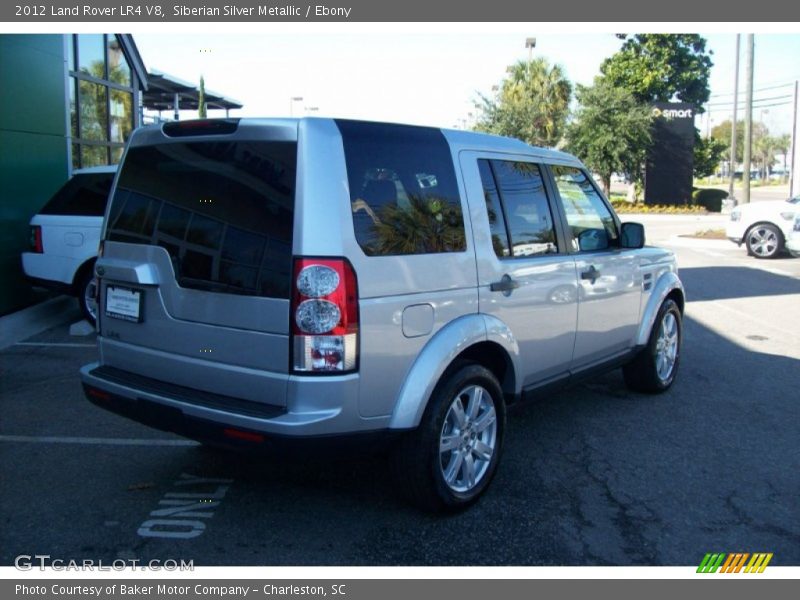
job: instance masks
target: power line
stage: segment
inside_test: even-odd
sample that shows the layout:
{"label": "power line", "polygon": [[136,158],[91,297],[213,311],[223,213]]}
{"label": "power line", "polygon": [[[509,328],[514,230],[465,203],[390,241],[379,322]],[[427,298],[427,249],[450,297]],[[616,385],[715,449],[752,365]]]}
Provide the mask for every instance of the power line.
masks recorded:
{"label": "power line", "polygon": [[[756,92],[778,89],[785,87],[790,87],[794,85],[793,81],[788,83],[784,84],[765,87],[754,90]],[[735,94],[732,92],[727,92],[723,93],[711,94],[710,97],[731,96]],[[740,97],[744,92],[739,92]]]}
{"label": "power line", "polygon": [[[753,102],[760,102],[777,100],[794,97],[790,94],[778,96],[754,99]],[[711,107],[726,106],[730,106],[734,105],[732,100],[728,102],[710,103],[705,106]]]}

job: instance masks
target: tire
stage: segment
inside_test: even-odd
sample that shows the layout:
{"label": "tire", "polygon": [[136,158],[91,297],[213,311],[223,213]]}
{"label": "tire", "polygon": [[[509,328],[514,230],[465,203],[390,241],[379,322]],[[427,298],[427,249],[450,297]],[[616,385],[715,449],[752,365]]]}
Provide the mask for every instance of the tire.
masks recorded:
{"label": "tire", "polygon": [[399,489],[417,507],[433,512],[462,510],[476,501],[487,489],[495,473],[500,458],[505,427],[505,408],[502,391],[496,377],[488,369],[476,364],[467,363],[458,365],[446,373],[435,389],[418,428],[404,437],[395,449],[392,458]]}
{"label": "tire", "polygon": [[639,353],[633,361],[623,367],[623,373],[626,386],[633,391],[648,393],[661,393],[667,390],[673,383],[679,366],[682,337],[682,317],[678,305],[672,299],[667,299],[660,308],[646,347]]}
{"label": "tire", "polygon": [[76,293],[79,307],[83,316],[91,325],[95,326],[96,322],[96,303],[95,299],[96,279],[93,272],[93,264],[92,267],[85,268],[79,277],[76,288]]}
{"label": "tire", "polygon": [[766,259],[776,257],[781,251],[784,245],[782,232],[776,226],[766,223],[762,223],[752,227],[746,232],[745,241],[748,253],[758,259]]}

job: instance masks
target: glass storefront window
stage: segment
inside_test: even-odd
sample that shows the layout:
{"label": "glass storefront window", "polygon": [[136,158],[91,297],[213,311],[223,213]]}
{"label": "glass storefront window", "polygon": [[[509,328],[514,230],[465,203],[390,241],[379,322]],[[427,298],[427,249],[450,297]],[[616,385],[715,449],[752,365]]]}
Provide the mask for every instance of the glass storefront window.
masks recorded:
{"label": "glass storefront window", "polygon": [[78,37],[78,50],[79,70],[98,79],[105,79],[105,56],[104,35],[100,34],[80,34]]}
{"label": "glass storefront window", "polygon": [[111,96],[110,113],[110,122],[111,126],[110,135],[110,141],[115,142],[125,142],[130,135],[133,125],[133,97],[131,93],[114,89],[110,89]]}
{"label": "glass storefront window", "polygon": [[86,81],[79,80],[80,122],[80,139],[103,141],[108,141],[107,134],[107,110],[106,95],[108,88],[104,86]]}
{"label": "glass storefront window", "polygon": [[120,85],[131,86],[131,75],[130,68],[126,60],[119,42],[115,35],[108,35],[107,52],[108,76],[110,81]]}
{"label": "glass storefront window", "polygon": [[108,159],[108,146],[96,146],[83,144],[85,145],[81,145],[81,167],[84,168],[109,164]]}

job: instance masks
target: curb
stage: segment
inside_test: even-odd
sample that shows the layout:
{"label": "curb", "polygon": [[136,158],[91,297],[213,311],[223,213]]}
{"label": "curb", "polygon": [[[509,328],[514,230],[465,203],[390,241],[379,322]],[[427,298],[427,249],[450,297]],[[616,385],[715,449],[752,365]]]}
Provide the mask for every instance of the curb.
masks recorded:
{"label": "curb", "polygon": [[80,317],[80,312],[73,297],[67,296],[60,296],[0,318],[0,349],[4,349],[20,341],[53,327],[73,321]]}

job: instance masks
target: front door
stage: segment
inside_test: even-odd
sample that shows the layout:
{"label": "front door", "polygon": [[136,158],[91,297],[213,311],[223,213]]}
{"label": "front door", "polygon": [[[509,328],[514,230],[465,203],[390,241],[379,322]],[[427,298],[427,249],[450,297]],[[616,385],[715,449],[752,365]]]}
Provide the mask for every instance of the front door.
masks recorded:
{"label": "front door", "polygon": [[572,368],[578,370],[617,355],[632,348],[638,327],[642,284],[637,250],[619,248],[619,223],[587,174],[579,168],[563,166],[550,166],[571,238],[570,243],[575,256],[578,278],[578,322]]}

